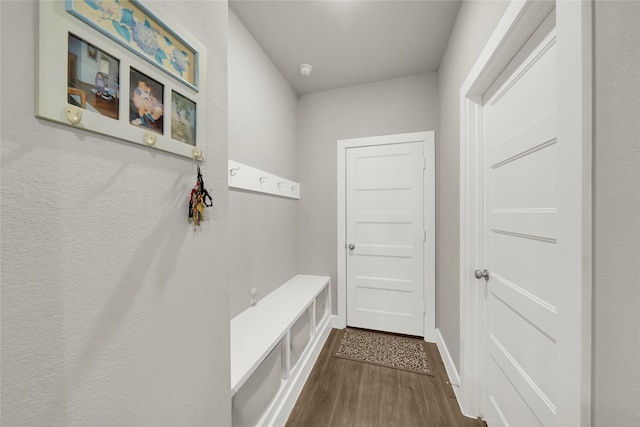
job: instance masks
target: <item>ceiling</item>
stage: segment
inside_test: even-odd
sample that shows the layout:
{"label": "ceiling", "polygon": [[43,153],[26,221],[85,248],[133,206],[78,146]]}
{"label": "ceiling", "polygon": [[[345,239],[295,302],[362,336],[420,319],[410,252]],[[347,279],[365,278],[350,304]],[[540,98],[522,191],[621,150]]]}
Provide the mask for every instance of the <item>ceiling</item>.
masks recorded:
{"label": "ceiling", "polygon": [[[230,7],[261,46],[296,92],[302,94],[408,76],[438,70],[444,52],[460,5],[459,0],[416,0],[412,1],[348,0],[306,0],[284,1],[258,0],[229,0]],[[297,72],[300,63],[313,64],[314,72],[310,77],[303,77]]]}

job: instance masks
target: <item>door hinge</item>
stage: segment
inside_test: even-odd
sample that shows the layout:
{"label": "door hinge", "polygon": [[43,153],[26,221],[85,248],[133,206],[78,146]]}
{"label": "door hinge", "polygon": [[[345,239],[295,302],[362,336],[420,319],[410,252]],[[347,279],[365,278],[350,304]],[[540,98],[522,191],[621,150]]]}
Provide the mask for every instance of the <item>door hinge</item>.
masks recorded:
{"label": "door hinge", "polygon": [[427,165],[426,157],[423,157],[423,170],[426,170],[426,163]]}
{"label": "door hinge", "polygon": [[426,230],[423,230],[423,242],[426,242],[426,237],[427,235]]}

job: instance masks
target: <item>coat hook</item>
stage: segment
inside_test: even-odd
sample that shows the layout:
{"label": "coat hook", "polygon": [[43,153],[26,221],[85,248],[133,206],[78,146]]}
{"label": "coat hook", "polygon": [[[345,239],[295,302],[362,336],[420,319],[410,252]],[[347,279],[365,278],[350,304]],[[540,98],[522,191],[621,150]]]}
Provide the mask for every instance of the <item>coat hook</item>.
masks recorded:
{"label": "coat hook", "polygon": [[154,133],[148,132],[144,132],[143,137],[144,142],[149,146],[153,146],[155,145],[157,141],[157,137]]}
{"label": "coat hook", "polygon": [[296,187],[295,185],[291,187],[292,192],[293,191],[296,191],[297,185]]}
{"label": "coat hook", "polygon": [[204,162],[205,160],[203,156],[202,150],[199,149],[194,147],[192,150],[193,156],[193,160],[197,162]]}
{"label": "coat hook", "polygon": [[269,176],[263,176],[265,177],[261,177],[259,178],[260,182],[260,183],[264,183],[268,177]]}
{"label": "coat hook", "polygon": [[285,182],[286,181],[281,181],[277,183],[278,187],[280,188]]}
{"label": "coat hook", "polygon": [[82,119],[83,112],[82,109],[76,106],[72,105],[68,105],[65,109],[65,114],[67,119],[72,125],[76,125],[80,123]]}
{"label": "coat hook", "polygon": [[237,173],[237,172],[240,168],[241,167],[237,167],[235,168],[231,168],[229,172],[231,176],[235,176]]}

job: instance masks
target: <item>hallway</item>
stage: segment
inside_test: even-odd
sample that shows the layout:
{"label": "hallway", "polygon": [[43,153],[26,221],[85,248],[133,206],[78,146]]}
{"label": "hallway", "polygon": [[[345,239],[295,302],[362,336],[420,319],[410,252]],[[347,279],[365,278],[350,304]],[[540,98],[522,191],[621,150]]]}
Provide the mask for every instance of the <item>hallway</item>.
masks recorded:
{"label": "hallway", "polygon": [[435,376],[424,375],[401,370],[333,357],[341,341],[345,330],[333,329],[330,334],[294,408],[285,427],[310,427],[330,426],[335,427],[416,426],[447,426],[476,427],[487,426],[484,422],[466,417],[461,414],[436,345],[432,343],[426,343],[427,358]]}
{"label": "hallway", "polygon": [[[640,119],[640,1],[438,0],[324,1],[308,0],[42,1],[0,0],[1,55],[0,138],[0,423],[4,426],[276,427],[339,426],[386,427],[461,426],[492,426],[640,427]],[[338,154],[339,141],[419,132],[434,132],[434,224],[411,234],[416,244],[434,241],[431,263],[423,272],[434,276],[432,298],[413,299],[424,304],[425,332],[434,378],[333,357],[342,328],[348,326],[345,257],[381,240],[367,229],[348,242],[340,225],[345,155]],[[484,112],[500,106],[488,97],[504,81],[492,78],[523,64],[514,60],[543,17],[539,9],[556,5],[557,37],[545,52],[556,50],[557,63],[538,61],[558,79],[503,108],[509,115],[493,116],[504,137],[495,138],[496,161],[485,151]],[[108,74],[118,85],[118,119],[107,117],[91,104],[92,87],[85,87],[85,111],[68,104],[68,92],[81,94],[69,81],[70,35],[87,41],[77,53],[78,63],[94,63],[85,82],[94,82],[102,51],[112,59]],[[129,121],[136,71],[163,86],[163,133],[149,133]],[[247,325],[248,335],[233,334],[231,324],[243,313],[261,307],[298,274],[327,278],[327,294],[313,294],[293,307],[299,287],[274,303],[274,313]],[[537,102],[554,98],[559,106],[539,110],[530,126],[557,132],[539,139],[514,137],[529,124],[512,120],[511,113],[525,117]],[[188,210],[194,186],[203,180],[212,199],[201,225],[194,224]],[[179,140],[185,121],[169,119],[174,111],[195,111],[196,147]],[[251,178],[255,192],[229,186],[237,171],[229,161],[267,173]],[[250,353],[256,355],[239,377],[249,385],[237,400],[232,367]],[[390,278],[383,264],[369,259],[374,274],[362,274],[370,283]],[[183,54],[192,57],[193,83],[170,71],[184,67]],[[234,402],[257,420],[276,421],[241,424],[234,414]],[[275,334],[257,353],[246,351],[274,324]],[[500,411],[487,412],[492,391],[501,392]],[[490,170],[502,190],[490,192],[483,173]],[[404,212],[392,197],[377,212]],[[402,245],[400,232],[388,231],[389,245]],[[82,6],[90,16],[73,15],[72,5]],[[295,199],[264,189],[292,190]],[[509,240],[525,243],[515,248],[495,243]],[[491,204],[471,193],[485,189]],[[538,67],[517,74],[520,84]],[[181,52],[173,36],[190,44]],[[487,370],[490,355],[502,358]]]}

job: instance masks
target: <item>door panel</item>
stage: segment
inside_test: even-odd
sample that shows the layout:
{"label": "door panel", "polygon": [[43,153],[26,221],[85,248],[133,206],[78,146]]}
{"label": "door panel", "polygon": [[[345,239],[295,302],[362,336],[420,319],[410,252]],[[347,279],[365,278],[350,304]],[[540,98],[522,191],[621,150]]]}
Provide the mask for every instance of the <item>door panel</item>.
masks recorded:
{"label": "door panel", "polygon": [[[492,261],[492,279],[494,275],[505,278],[518,278],[517,286],[521,293],[535,297],[540,302],[556,301],[558,289],[554,286],[549,286],[547,279],[542,280],[542,276],[547,276],[540,271],[541,266],[553,265],[557,257],[556,245],[524,238],[516,238],[506,235],[495,235],[495,249],[491,256]],[[492,286],[498,286],[497,281],[490,280]],[[497,240],[504,239],[503,243]]]}
{"label": "door panel", "polygon": [[346,161],[346,208],[347,244],[355,244],[355,249],[347,251],[347,324],[351,326],[422,336],[424,332],[423,235],[423,144],[418,142],[347,148]]}
{"label": "door panel", "polygon": [[360,286],[364,286],[363,281],[371,278],[379,280],[398,282],[403,281],[411,282],[413,277],[412,270],[412,261],[409,257],[389,256],[370,256],[372,246],[360,244],[361,249],[354,251],[353,257],[355,258],[354,271],[360,273],[355,275],[356,281]]}
{"label": "door panel", "polygon": [[555,20],[553,11],[488,91],[483,109],[484,155],[484,246],[485,266],[490,272],[485,301],[485,382],[483,407],[488,426],[554,426],[556,414],[556,392],[562,385],[561,373],[556,371],[558,318],[557,313],[558,290],[562,285],[558,279],[558,260],[559,229],[557,184],[562,177],[558,156],[557,123]]}
{"label": "door panel", "polygon": [[[410,197],[413,190],[412,188],[403,189],[400,181],[391,191],[388,189],[370,189],[360,188],[356,195],[356,204],[363,212],[372,213],[370,212],[385,213],[389,206],[393,206],[395,210],[394,215],[403,212],[410,212],[413,206],[413,203]],[[403,219],[400,217],[394,217],[388,221],[397,221]],[[385,184],[389,185],[389,181]]]}
{"label": "door panel", "polygon": [[387,222],[386,227],[380,227],[375,223],[359,223],[355,224],[355,232],[361,244],[371,245],[384,239],[386,239],[387,244],[395,246],[406,245],[406,242],[411,242],[411,234],[412,230],[403,223],[397,223]]}
{"label": "door panel", "polygon": [[[556,184],[558,167],[557,160],[557,144],[552,144],[543,149],[496,168],[492,168],[489,172],[491,191],[488,195],[492,209],[506,209],[525,208],[529,211],[532,207],[541,208],[548,208],[557,206],[556,193],[546,190]],[[500,116],[490,116],[489,120],[495,119],[500,120]]]}

